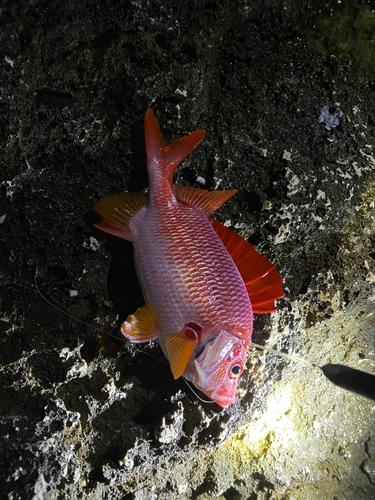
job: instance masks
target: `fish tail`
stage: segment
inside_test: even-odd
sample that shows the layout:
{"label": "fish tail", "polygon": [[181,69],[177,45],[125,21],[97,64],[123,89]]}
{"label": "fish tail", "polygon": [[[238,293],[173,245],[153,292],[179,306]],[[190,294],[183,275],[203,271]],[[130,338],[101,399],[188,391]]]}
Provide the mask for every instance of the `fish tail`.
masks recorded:
{"label": "fish tail", "polygon": [[[176,200],[172,185],[173,172],[179,164],[197,145],[203,138],[206,130],[198,130],[171,143],[167,144],[153,113],[150,107],[145,114],[145,133],[148,171],[150,188],[150,201],[157,204]],[[129,224],[133,216],[146,205],[146,196],[141,193],[121,193],[123,194],[108,197],[97,203],[94,207],[95,211],[102,216],[102,221],[93,225],[105,232],[132,241],[132,237]],[[213,212],[224,200],[215,200],[205,203],[206,210]],[[180,195],[191,198],[192,194],[180,189]],[[224,198],[227,199],[228,195],[224,193]]]}
{"label": "fish tail", "polygon": [[181,162],[199,143],[203,138],[205,134],[205,129],[195,131],[169,144],[168,145],[161,131],[158,123],[151,108],[146,111],[145,122],[145,137],[146,143],[147,163],[150,185],[151,198],[155,190],[162,189],[165,197],[166,190],[170,191],[171,196],[173,196],[172,185],[172,180],[174,171]]}

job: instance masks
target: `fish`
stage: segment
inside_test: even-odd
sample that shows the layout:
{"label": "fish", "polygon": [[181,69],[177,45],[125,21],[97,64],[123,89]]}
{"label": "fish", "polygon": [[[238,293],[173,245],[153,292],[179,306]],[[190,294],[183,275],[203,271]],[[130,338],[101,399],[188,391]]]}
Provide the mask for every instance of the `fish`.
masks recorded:
{"label": "fish", "polygon": [[122,323],[120,329],[121,335],[136,344],[157,339],[169,363],[174,379],[183,377],[214,402],[225,409],[235,401],[239,378],[244,370],[253,327],[253,315],[275,311],[275,300],[283,297],[282,278],[275,267],[240,235],[211,218],[214,212],[238,191],[234,190],[213,191],[173,184],[173,174],[180,163],[205,137],[205,129],[197,130],[168,144],[163,135],[151,107],[146,112],[144,123],[149,189],[148,194],[128,192],[107,197],[95,204],[94,209],[103,219],[94,226],[105,232],[132,242],[135,264],[145,303]]}

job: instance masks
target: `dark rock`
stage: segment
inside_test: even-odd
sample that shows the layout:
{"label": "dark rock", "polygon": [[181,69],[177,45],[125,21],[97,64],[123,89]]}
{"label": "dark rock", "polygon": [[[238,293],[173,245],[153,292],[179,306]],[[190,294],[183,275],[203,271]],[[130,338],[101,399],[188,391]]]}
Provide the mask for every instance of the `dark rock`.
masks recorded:
{"label": "dark rock", "polygon": [[[367,2],[234,1],[196,2],[85,1],[79,2],[5,0],[0,10],[0,236],[0,349],[1,497],[14,499],[65,498],[183,499],[338,498],[365,500],[374,499],[374,415],[372,403],[332,386],[319,372],[251,350],[235,403],[226,410],[200,400],[181,380],[175,382],[159,348],[154,343],[139,349],[110,336],[123,318],[143,303],[132,264],[131,247],[112,237],[100,242],[102,236],[92,225],[92,207],[100,198],[127,190],[140,191],[148,187],[142,124],[146,108],[152,105],[168,141],[199,128],[207,128],[205,140],[184,163],[176,176],[178,181],[191,184],[201,174],[208,189],[238,189],[239,193],[217,212],[217,218],[235,228],[272,261],[285,278],[286,297],[278,302],[278,312],[255,322],[254,341],[306,356],[311,362],[344,364],[374,373],[374,167],[375,103],[374,94],[374,14]],[[317,121],[324,106],[344,113],[337,127],[326,128]],[[34,276],[43,295],[71,316],[61,314],[36,293]],[[69,298],[69,289],[79,293]]]}

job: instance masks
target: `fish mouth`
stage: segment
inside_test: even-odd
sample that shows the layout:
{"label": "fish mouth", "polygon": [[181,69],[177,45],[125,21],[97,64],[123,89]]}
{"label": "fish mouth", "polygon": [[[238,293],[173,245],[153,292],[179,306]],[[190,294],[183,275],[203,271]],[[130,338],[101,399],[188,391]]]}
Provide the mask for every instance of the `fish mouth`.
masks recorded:
{"label": "fish mouth", "polygon": [[207,375],[202,369],[196,359],[195,364],[196,372],[197,376],[193,382],[195,386],[213,401],[222,407],[225,408],[234,402],[236,397],[237,382],[232,386],[228,388],[224,386],[224,380],[218,381],[216,376],[207,377]]}
{"label": "fish mouth", "polygon": [[219,392],[221,391],[216,390],[212,392],[207,391],[207,396],[215,402],[215,403],[224,408],[226,408],[231,405],[235,401],[236,395],[236,387],[235,390],[230,394],[227,393],[223,394]]}

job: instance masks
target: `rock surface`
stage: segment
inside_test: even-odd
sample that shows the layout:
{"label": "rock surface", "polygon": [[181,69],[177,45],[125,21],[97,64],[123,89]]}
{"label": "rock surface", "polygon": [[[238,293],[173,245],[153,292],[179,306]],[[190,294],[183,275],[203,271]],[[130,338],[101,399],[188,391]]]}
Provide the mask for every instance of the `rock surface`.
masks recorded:
{"label": "rock surface", "polygon": [[[105,0],[76,2],[4,0],[0,12],[0,187],[0,350],[1,497],[13,499],[84,498],[238,500],[294,499],[367,500],[375,498],[375,403],[333,386],[316,370],[255,351],[250,352],[236,403],[226,410],[200,401],[181,380],[175,383],[156,343],[137,348],[114,339],[119,322],[143,303],[132,262],[131,245],[94,230],[91,208],[101,197],[124,191],[141,191],[147,187],[142,121],[147,107],[152,106],[169,141],[198,128],[207,128],[206,138],[177,172],[177,182],[195,186],[197,176],[204,177],[208,189],[238,189],[238,194],[217,213],[217,218],[242,234],[274,263],[285,278],[286,297],[278,302],[278,312],[255,319],[254,341],[293,353],[319,364],[340,363],[375,374],[375,266],[374,153],[375,143],[374,42],[375,14],[369,2],[298,2],[293,0],[190,2]],[[73,316],[69,318],[50,306],[36,291],[34,277],[43,295]]]}

